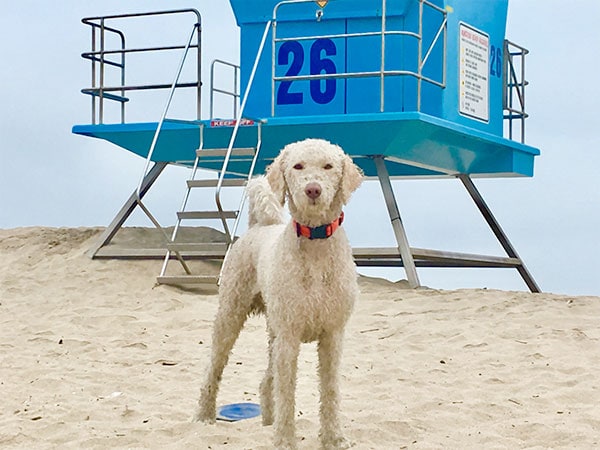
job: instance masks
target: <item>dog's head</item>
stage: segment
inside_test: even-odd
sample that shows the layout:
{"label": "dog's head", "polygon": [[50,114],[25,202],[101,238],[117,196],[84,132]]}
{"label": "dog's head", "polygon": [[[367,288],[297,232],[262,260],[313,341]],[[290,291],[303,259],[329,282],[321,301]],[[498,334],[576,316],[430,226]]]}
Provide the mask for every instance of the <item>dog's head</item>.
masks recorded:
{"label": "dog's head", "polygon": [[321,139],[309,139],[287,145],[269,167],[267,171],[267,179],[273,191],[283,206],[287,196],[290,213],[297,221],[309,226],[317,226],[333,221],[340,215],[343,205],[347,203],[351,195],[361,184],[363,177],[362,171],[353,163],[351,158],[338,146]]}

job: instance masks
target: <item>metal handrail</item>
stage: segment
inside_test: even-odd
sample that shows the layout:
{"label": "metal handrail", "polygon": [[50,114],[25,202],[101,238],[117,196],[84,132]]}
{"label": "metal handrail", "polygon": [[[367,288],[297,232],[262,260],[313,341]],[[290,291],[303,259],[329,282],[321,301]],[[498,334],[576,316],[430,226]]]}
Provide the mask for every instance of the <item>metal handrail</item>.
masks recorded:
{"label": "metal handrail", "polygon": [[[246,178],[248,183],[252,179],[262,144],[262,128],[263,122],[258,122],[257,129],[257,141],[256,150],[254,156],[252,160],[248,174]],[[235,237],[236,232],[240,222],[241,217],[241,213],[244,207],[247,197],[246,195],[243,195],[240,201],[238,208],[238,216],[237,216],[231,231],[232,236]],[[233,238],[229,244],[227,251],[229,250],[233,244]]]}
{"label": "metal handrail", "polygon": [[[230,253],[230,251],[234,243],[234,239],[241,219],[241,214],[245,205],[247,198],[246,192],[245,191],[241,198],[238,208],[238,214],[234,222],[223,261],[217,282],[219,286],[223,269],[225,266],[225,262]],[[262,144],[262,126],[263,122],[259,120],[257,127],[257,141],[256,150],[249,170],[246,178],[247,184],[252,179]],[[224,165],[222,173],[226,170]]]}
{"label": "metal handrail", "polygon": [[[352,72],[346,73],[324,74],[303,75],[289,76],[274,77],[274,81],[292,81],[303,80],[320,79],[324,80],[329,79],[341,79],[346,78],[350,79],[355,78],[362,78],[379,76],[382,72],[378,71],[370,71],[368,72]],[[383,72],[387,76],[413,76],[417,78],[421,78],[423,80],[441,87],[445,87],[445,84],[422,75],[419,77],[415,72],[404,70],[388,70]]]}
{"label": "metal handrail", "polygon": [[[276,42],[294,41],[311,40],[322,39],[363,37],[374,36],[379,36],[383,33],[379,31],[373,32],[364,32],[331,34],[321,35],[300,36],[294,37],[277,38]],[[407,31],[392,30],[390,31],[384,31],[383,34],[387,36],[388,35],[407,35],[412,37],[419,38],[419,34],[415,32]]]}
{"label": "metal handrail", "polygon": [[[218,210],[221,216],[221,220],[226,234],[228,237],[228,242],[231,243],[233,239],[229,232],[227,221],[223,213],[224,212],[221,201],[220,195],[227,167],[229,163],[237,134],[243,117],[243,114],[261,57],[265,46],[266,41],[272,22],[268,21],[265,26],[264,30],[255,59],[238,113],[236,117],[235,124],[229,143],[217,184],[215,194],[215,199]],[[257,159],[258,153],[258,147],[253,158]]]}
{"label": "metal handrail", "polygon": [[[121,68],[121,84],[124,84],[125,78],[125,55],[121,54],[121,63],[117,63],[109,60],[105,60],[102,56],[99,58],[87,58],[92,60],[92,89],[96,89],[96,62],[100,63],[100,88],[96,91],[99,98],[99,116],[102,118],[103,112],[103,107],[104,93],[102,88],[104,73],[104,64],[116,66]],[[96,29],[100,28],[101,52],[104,50],[105,34],[106,31],[116,34],[120,39],[121,45],[121,49],[125,49],[125,37],[124,33],[117,29],[106,26],[103,20],[98,24],[91,22],[86,22],[84,18],[82,22],[86,23],[91,26],[92,37],[91,41],[92,51],[95,52],[96,48]],[[92,95],[92,123],[96,124],[96,95]],[[121,106],[121,121],[124,122],[125,118],[125,108],[123,104]],[[124,97],[123,91],[121,96]],[[103,119],[100,119],[101,124]]]}
{"label": "metal handrail", "polygon": [[[210,85],[210,118],[214,119],[214,94],[217,93],[234,97],[233,98],[233,117],[237,116],[238,101],[240,97],[238,80],[239,78],[240,66],[220,59],[216,59],[211,62]],[[214,88],[214,69],[217,64],[223,65],[234,69],[233,74],[234,74],[233,87],[233,91],[229,91],[222,89]]]}
{"label": "metal handrail", "polygon": [[[384,113],[385,107],[384,101],[385,95],[385,78],[389,76],[410,76],[417,79],[417,112],[421,107],[421,82],[427,82],[442,88],[446,87],[447,22],[447,11],[427,0],[419,0],[419,28],[418,32],[398,30],[387,30],[386,26],[387,14],[387,0],[382,0],[381,12],[381,30],[356,33],[346,33],[319,35],[289,37],[277,38],[277,14],[280,7],[289,4],[309,3],[315,0],[283,0],[275,5],[272,15],[273,28],[271,69],[272,73],[271,90],[271,115],[275,116],[275,91],[276,83],[284,81],[342,79],[380,77],[380,111]],[[355,72],[346,72],[331,74],[321,74],[286,76],[275,76],[275,48],[277,43],[294,40],[299,41],[305,40],[349,38],[361,38],[370,36],[381,36],[381,59],[380,70]],[[392,35],[401,35],[414,38],[418,41],[418,52],[417,71],[405,70],[385,70],[385,37]],[[433,39],[423,55],[423,11],[425,5],[442,14],[442,19]],[[424,76],[422,72],[433,50],[443,35],[442,66],[442,72],[441,81]]]}
{"label": "metal handrail", "polygon": [[[167,46],[145,47],[126,49],[114,50],[106,50],[102,52],[99,51],[85,52],[81,54],[82,58],[91,59],[92,56],[104,54],[104,55],[117,54],[137,53],[146,52],[159,51],[180,50],[185,48],[185,45],[173,45],[171,46]],[[195,44],[190,46],[190,48],[195,48],[199,47]]]}
{"label": "metal handrail", "polygon": [[160,11],[156,11],[137,13],[120,14],[103,16],[90,17],[82,19],[82,22],[87,23],[90,21],[105,19],[116,19],[136,17],[154,16],[161,15],[171,14],[188,13],[194,13],[198,19],[198,23],[200,23],[201,19],[200,13],[196,9],[190,8],[185,8],[183,9],[170,10]]}
{"label": "metal handrail", "polygon": [[158,123],[146,160],[145,168],[139,183],[137,192],[140,193],[143,180],[148,170],[158,139],[160,133],[165,119],[171,104],[172,99],[180,77],[192,40],[197,30],[201,25],[198,23],[193,26],[186,46],[181,58],[171,86],[164,110]]}
{"label": "metal handrail", "polygon": [[[173,85],[170,83],[165,83],[163,84],[152,84],[140,85],[120,86],[116,86],[97,88],[86,88],[81,90],[82,93],[90,94],[94,94],[100,91],[104,92],[121,91],[149,90],[155,90],[169,88]],[[196,87],[198,83],[194,82],[187,82],[181,83],[177,82],[176,88],[181,87]]]}
{"label": "metal handrail", "polygon": [[[170,88],[171,84],[159,84],[125,85],[126,66],[125,61],[125,55],[133,53],[148,53],[162,51],[184,50],[186,46],[179,45],[132,48],[125,48],[125,35],[121,30],[106,25],[106,21],[113,20],[154,16],[192,13],[195,17],[195,29],[197,33],[197,42],[187,47],[197,49],[197,73],[196,80],[192,82],[178,83],[176,88],[183,88],[196,87],[196,105],[197,119],[201,119],[201,15],[196,9],[181,9],[142,13],[122,14],[82,18],[82,22],[92,28],[92,51],[82,53],[81,57],[92,62],[92,88],[84,88],[81,92],[92,97],[92,124],[104,123],[104,99],[121,102],[121,122],[125,124],[125,104],[129,99],[125,97],[125,91],[152,90]],[[120,86],[114,86],[108,87],[104,85],[105,71],[105,66],[112,66],[120,70]],[[105,32],[117,33],[122,41],[119,49],[105,49]],[[117,62],[106,58],[111,55],[121,55],[121,61]],[[104,92],[114,92],[120,90],[121,96],[105,96]],[[100,45],[99,51],[96,44],[96,35],[98,30],[100,34]],[[96,85],[97,71],[99,65],[99,81]],[[95,116],[98,109],[98,117]],[[96,105],[98,97],[98,108]]]}
{"label": "metal handrail", "polygon": [[[148,153],[143,171],[136,191],[135,192],[137,204],[151,221],[156,228],[162,233],[165,243],[169,242],[170,238],[166,231],[142,201],[142,186],[147,175],[155,148],[165,119],[171,104],[172,99],[188,53],[193,38],[200,25],[198,21],[193,27],[183,53],[182,53],[179,65],[175,74],[163,112],[159,121],[150,147]],[[179,261],[187,274],[191,274],[189,267],[178,251],[174,251],[176,257]],[[170,250],[167,254],[167,258],[170,257]]]}
{"label": "metal handrail", "polygon": [[[527,49],[508,40],[504,40],[504,47],[503,94],[503,108],[504,112],[503,117],[508,123],[508,135],[509,139],[513,140],[513,121],[520,120],[520,142],[525,143],[525,119],[530,116],[526,113],[525,102],[525,88],[528,83],[525,78],[525,57],[529,52]],[[520,69],[517,74],[515,58],[520,58]],[[516,104],[514,102],[516,96]]]}

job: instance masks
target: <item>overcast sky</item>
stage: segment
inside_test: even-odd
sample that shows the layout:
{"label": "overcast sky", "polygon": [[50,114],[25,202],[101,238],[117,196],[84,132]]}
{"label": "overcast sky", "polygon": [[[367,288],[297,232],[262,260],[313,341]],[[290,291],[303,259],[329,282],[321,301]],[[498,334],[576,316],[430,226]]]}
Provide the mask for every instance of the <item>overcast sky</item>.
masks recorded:
{"label": "overcast sky", "polygon": [[[90,33],[80,20],[86,16],[192,7],[201,11],[203,18],[205,85],[208,79],[207,68],[213,58],[238,61],[238,32],[227,1],[179,1],[65,0],[58,2],[25,0],[3,3],[0,22],[0,228],[32,226],[106,226],[137,184],[144,161],[109,143],[71,134],[72,125],[90,123],[90,100],[79,91],[90,84],[90,65],[79,56],[90,47]],[[541,149],[533,178],[475,180],[480,190],[543,291],[558,293],[600,295],[600,122],[598,115],[600,96],[598,49],[600,45],[600,2],[596,0],[514,0],[510,1],[507,38],[531,50],[527,60],[527,109],[531,116],[527,122],[527,143]],[[504,255],[458,180],[412,181],[393,182],[411,245],[415,247]],[[347,210],[347,230],[354,245],[387,247],[395,242],[377,182],[368,182],[357,192]],[[422,283],[435,288],[480,287],[526,290],[515,269],[428,269],[419,271]],[[149,195],[149,204],[163,223],[172,225],[184,191],[185,170],[170,169]],[[169,39],[187,35],[187,28],[177,27],[149,32]],[[392,279],[405,278],[401,269],[370,269],[368,274],[382,274]],[[127,225],[152,226],[142,215],[135,215]],[[148,67],[147,73],[165,74],[168,81],[172,72],[164,67]],[[154,120],[158,120],[164,100],[163,96],[153,103],[158,107]]]}

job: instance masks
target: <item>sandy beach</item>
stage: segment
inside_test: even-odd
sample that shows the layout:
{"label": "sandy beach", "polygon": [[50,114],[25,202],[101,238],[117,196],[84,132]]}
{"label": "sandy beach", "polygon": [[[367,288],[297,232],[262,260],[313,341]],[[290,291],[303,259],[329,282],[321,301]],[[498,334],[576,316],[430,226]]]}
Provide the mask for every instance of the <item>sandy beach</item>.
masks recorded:
{"label": "sandy beach", "polygon": [[[217,306],[216,288],[181,288],[155,285],[162,261],[91,260],[85,254],[102,229],[62,229],[37,227],[0,230],[0,448],[19,449],[83,448],[271,449],[271,428],[262,426],[259,418],[232,423],[218,421],[214,426],[190,422],[211,345],[211,327]],[[361,296],[347,329],[341,379],[343,429],[358,449],[600,449],[600,298],[485,290],[407,289],[404,283],[360,277]],[[266,338],[264,317],[251,318],[234,348],[217,403],[258,402],[258,388],[266,363]],[[297,421],[300,449],[318,449],[318,399],[315,346],[306,344],[300,355],[297,397]]]}

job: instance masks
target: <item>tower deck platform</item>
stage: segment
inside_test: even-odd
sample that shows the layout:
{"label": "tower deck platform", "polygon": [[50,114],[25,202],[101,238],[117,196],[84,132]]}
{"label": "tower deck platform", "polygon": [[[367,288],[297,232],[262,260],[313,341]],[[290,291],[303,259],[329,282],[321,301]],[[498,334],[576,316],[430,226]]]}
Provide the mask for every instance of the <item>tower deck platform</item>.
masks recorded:
{"label": "tower deck platform", "polygon": [[[340,145],[364,171],[366,176],[376,177],[377,173],[372,160],[372,156],[385,156],[390,177],[423,176],[453,176],[464,174],[475,177],[533,176],[534,157],[541,153],[536,148],[418,112],[379,113],[340,115],[270,117],[262,120],[262,145],[255,172],[261,173],[283,147],[289,143],[307,138],[322,138]],[[227,148],[234,120],[183,121],[166,119],[152,156],[152,161],[192,166],[200,138],[199,127],[204,127],[204,148]],[[158,123],[127,123],[123,124],[79,125],[73,127],[73,133],[107,140],[146,159]],[[240,125],[235,147],[253,147],[256,143],[256,122],[246,120]],[[247,174],[248,161],[232,161],[229,166],[230,175]],[[198,167],[219,171],[222,167],[222,158],[213,161],[200,159]]]}

